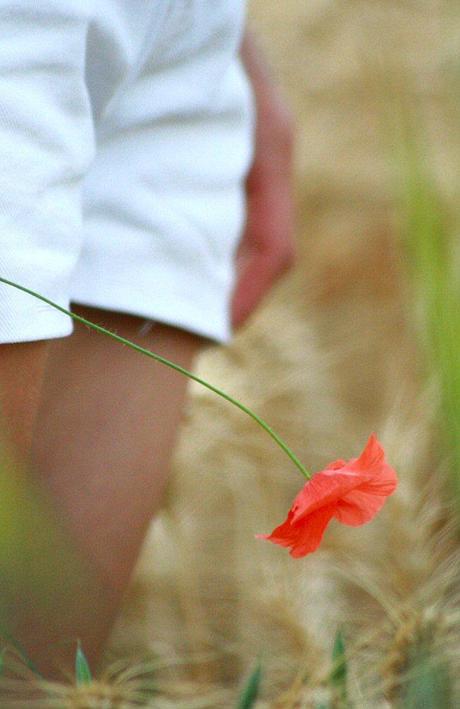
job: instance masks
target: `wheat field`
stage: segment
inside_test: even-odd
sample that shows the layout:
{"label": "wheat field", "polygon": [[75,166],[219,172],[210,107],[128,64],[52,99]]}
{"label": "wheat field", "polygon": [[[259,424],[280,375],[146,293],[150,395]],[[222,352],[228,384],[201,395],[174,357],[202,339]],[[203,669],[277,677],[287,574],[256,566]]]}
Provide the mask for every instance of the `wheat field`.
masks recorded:
{"label": "wheat field", "polygon": [[[460,695],[455,671],[459,661],[458,548],[454,516],[446,489],[449,468],[438,439],[439,386],[435,377],[426,376],[408,274],[411,267],[403,243],[396,150],[402,114],[409,109],[423,138],[425,156],[452,222],[458,224],[459,159],[458,104],[454,96],[460,77],[458,6],[454,3],[432,0],[252,0],[248,15],[297,120],[296,181],[298,263],[228,348],[210,348],[199,357],[198,373],[253,408],[279,432],[311,469],[318,470],[332,458],[356,456],[371,431],[376,431],[401,479],[399,489],[370,527],[355,529],[332,524],[319,552],[297,561],[284,550],[254,538],[255,533],[268,532],[283,519],[301,481],[289,462],[262,431],[237,410],[193,383],[165,505],[152,527],[106,657],[107,674],[88,688],[53,684],[47,706],[86,707],[237,707],[241,687],[259,661],[263,679],[255,707],[284,709],[352,706],[358,708],[420,706],[408,691],[415,652],[427,636],[436,673],[450,673],[451,693],[444,706]],[[334,680],[333,646],[339,629],[345,640],[348,699]]]}

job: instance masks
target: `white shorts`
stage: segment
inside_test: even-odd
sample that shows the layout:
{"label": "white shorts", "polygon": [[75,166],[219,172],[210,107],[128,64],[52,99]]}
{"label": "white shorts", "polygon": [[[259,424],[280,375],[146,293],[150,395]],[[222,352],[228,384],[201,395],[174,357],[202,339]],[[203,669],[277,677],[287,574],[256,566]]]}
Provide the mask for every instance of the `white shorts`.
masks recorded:
{"label": "white shorts", "polygon": [[[128,313],[178,326],[221,342],[230,337],[229,303],[234,281],[234,255],[244,223],[244,182],[252,151],[253,114],[250,88],[237,58],[244,18],[243,0],[2,0],[0,7],[0,276],[15,281],[66,307],[72,302]],[[10,287],[0,284],[0,343],[63,337],[72,331],[72,320],[49,306]]]}

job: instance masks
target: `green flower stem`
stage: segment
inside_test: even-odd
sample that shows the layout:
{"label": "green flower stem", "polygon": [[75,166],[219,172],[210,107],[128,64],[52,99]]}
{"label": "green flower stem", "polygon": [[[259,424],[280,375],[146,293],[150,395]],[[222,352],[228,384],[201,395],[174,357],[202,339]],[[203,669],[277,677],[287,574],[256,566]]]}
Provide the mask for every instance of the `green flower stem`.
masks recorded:
{"label": "green flower stem", "polygon": [[294,453],[278,434],[260,417],[250,409],[240,402],[211,384],[184,368],[159,355],[136,344],[127,339],[120,336],[103,327],[91,322],[80,316],[69,311],[43,296],[23,286],[0,277],[0,282],[13,287],[35,297],[66,315],[88,327],[107,336],[177,371],[200,384],[236,406],[258,423],[287,455],[302,474],[308,481],[313,476],[303,465]]}

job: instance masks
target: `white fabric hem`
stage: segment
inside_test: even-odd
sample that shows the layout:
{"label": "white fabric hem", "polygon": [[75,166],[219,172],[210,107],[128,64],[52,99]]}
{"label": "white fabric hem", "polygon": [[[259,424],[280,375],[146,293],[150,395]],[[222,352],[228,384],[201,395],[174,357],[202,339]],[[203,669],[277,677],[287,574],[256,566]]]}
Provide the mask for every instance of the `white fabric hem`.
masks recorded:
{"label": "white fabric hem", "polygon": [[11,319],[9,323],[3,323],[3,327],[0,328],[0,344],[16,344],[44,340],[54,339],[69,336],[73,331],[73,326],[72,319],[57,311],[53,312],[50,306],[43,306],[49,308],[49,312],[42,311],[38,312],[31,311],[26,313],[15,313],[14,319]]}
{"label": "white fabric hem", "polygon": [[[200,302],[196,300],[192,303],[184,296],[176,295],[175,300],[163,301],[155,298],[155,294],[151,293],[148,299],[142,296],[138,281],[135,289],[130,285],[114,284],[113,289],[103,288],[99,289],[92,284],[91,290],[86,291],[81,288],[72,294],[72,302],[83,305],[132,315],[180,328],[219,343],[224,344],[230,342],[232,335],[228,314],[222,311],[222,307],[215,303],[214,308],[206,296]],[[172,295],[169,289],[168,296]]]}

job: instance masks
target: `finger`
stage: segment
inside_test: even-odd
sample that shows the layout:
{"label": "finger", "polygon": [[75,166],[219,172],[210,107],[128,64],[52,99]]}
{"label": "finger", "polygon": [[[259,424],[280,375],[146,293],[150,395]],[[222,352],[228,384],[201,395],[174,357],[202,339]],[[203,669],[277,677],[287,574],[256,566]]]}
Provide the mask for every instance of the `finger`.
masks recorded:
{"label": "finger", "polygon": [[294,212],[292,194],[288,178],[281,177],[282,173],[268,177],[265,170],[262,179],[254,179],[248,197],[248,220],[238,253],[237,264],[238,276],[232,304],[232,314],[233,326],[237,328],[244,323],[278,279],[283,274],[292,266],[295,257],[294,226]]}
{"label": "finger", "polygon": [[275,283],[292,265],[294,258],[294,251],[291,241],[286,249],[287,242],[282,240],[280,249],[277,242],[274,249],[271,243],[266,250],[250,249],[241,254],[239,265],[239,274],[232,302],[232,324],[234,328],[238,328],[246,321]]}

